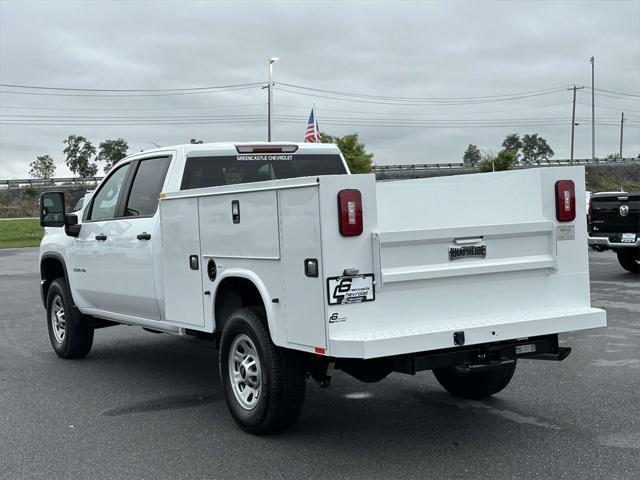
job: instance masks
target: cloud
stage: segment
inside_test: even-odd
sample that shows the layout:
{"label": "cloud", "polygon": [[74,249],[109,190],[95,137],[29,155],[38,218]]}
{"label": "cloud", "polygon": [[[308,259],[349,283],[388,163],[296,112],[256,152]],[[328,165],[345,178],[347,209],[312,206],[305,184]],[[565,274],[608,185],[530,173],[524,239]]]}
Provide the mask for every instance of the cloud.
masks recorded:
{"label": "cloud", "polygon": [[[636,2],[123,2],[5,2],[0,2],[0,82],[5,83],[85,88],[182,88],[267,81],[267,58],[277,55],[284,59],[275,65],[275,81],[354,93],[403,97],[471,97],[530,91],[574,84],[590,85],[589,56],[596,56],[596,88],[640,94],[640,5]],[[133,151],[151,147],[150,141],[165,145],[186,142],[193,137],[209,140],[263,140],[266,135],[266,92],[259,88],[196,95],[106,98],[0,94],[0,119],[19,118],[6,115],[51,115],[53,126],[0,125],[0,177],[26,177],[29,162],[41,154],[52,154],[63,176],[62,140],[69,134],[82,134],[97,144],[107,138],[126,137]],[[472,105],[403,106],[348,102],[278,91],[274,91],[275,115],[293,122],[274,121],[275,140],[302,140],[310,107],[316,105],[320,126],[335,136],[357,131],[379,163],[459,162],[467,143],[497,150],[505,134],[537,132],[547,139],[559,158],[569,157],[571,92],[564,90],[540,97]],[[624,109],[630,120],[625,131],[625,154],[636,155],[640,147],[640,102],[631,97],[620,99],[597,96],[597,120],[609,124],[596,126],[598,156],[618,150],[618,118]],[[254,123],[171,125],[89,125],[90,117],[141,116],[157,120],[170,116],[196,117],[211,116],[254,115]],[[356,119],[386,119],[385,126],[394,124],[393,120],[428,118],[441,121],[475,119],[481,123],[504,118],[500,127],[421,127],[358,126]],[[576,138],[576,157],[591,156],[590,93],[585,89],[578,94]],[[510,125],[516,119],[531,119],[543,124],[531,126]],[[85,125],[66,126],[69,116],[84,117]]]}

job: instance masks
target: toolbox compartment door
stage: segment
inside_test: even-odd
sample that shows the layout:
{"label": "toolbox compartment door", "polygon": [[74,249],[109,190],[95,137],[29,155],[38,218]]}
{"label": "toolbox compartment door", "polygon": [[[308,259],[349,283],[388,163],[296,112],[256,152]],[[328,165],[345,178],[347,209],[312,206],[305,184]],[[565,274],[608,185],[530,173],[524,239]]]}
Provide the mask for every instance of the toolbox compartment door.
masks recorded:
{"label": "toolbox compartment door", "polygon": [[[165,305],[165,320],[180,323],[186,326],[204,327],[203,288],[201,272],[201,260],[199,226],[197,198],[193,197],[180,198],[160,201],[160,210],[162,237],[163,280]],[[197,269],[190,259],[193,255],[197,259]]]}

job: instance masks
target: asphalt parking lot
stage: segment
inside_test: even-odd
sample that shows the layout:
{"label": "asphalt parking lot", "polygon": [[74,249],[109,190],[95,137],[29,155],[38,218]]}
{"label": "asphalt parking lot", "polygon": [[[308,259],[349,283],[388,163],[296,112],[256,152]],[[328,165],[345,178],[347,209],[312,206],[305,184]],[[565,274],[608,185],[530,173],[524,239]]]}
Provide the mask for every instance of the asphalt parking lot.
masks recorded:
{"label": "asphalt parking lot", "polygon": [[331,389],[322,389],[309,381],[305,406],[299,422],[291,430],[272,437],[255,437],[242,433],[230,418],[220,389],[215,351],[200,343],[177,337],[147,333],[138,328],[121,326],[97,331],[92,353],[85,360],[58,360],[50,346],[38,290],[37,249],[0,250],[0,479],[195,478],[492,478],[637,479],[640,475],[640,278],[622,270],[612,253],[590,253],[592,302],[608,311],[609,328],[562,336],[564,343],[575,350],[565,362],[521,361],[511,384],[495,398],[479,402],[457,400],[443,392],[429,371],[412,377],[395,374],[380,383],[368,386],[336,372]]}

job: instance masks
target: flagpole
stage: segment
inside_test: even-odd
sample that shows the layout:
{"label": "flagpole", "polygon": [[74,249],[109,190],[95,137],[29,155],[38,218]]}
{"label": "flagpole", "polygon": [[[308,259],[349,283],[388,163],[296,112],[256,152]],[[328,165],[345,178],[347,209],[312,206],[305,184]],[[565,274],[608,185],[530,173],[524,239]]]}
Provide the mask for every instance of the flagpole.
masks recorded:
{"label": "flagpole", "polygon": [[315,103],[312,104],[313,109],[312,110],[314,114],[314,129],[316,130],[316,134],[318,141],[320,137],[320,136],[319,132],[316,127],[317,127],[317,112]]}

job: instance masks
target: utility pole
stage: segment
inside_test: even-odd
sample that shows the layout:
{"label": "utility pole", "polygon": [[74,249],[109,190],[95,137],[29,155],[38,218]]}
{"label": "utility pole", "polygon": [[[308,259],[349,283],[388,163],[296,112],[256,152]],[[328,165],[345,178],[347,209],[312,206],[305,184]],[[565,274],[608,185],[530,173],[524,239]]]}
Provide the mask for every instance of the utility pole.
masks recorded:
{"label": "utility pole", "polygon": [[620,130],[620,145],[619,152],[620,160],[624,159],[623,158],[623,133],[624,117],[624,113],[623,111],[621,115]]}
{"label": "utility pole", "polygon": [[595,64],[594,56],[590,57],[592,80],[591,86],[592,106],[592,160],[595,160],[595,104],[594,97],[595,99],[594,74],[594,62]]}
{"label": "utility pole", "polygon": [[570,164],[573,165],[574,153],[574,141],[575,121],[575,117],[576,95],[576,90],[585,88],[583,87],[577,87],[574,83],[573,87],[568,88],[567,90],[573,90],[573,99],[571,129],[571,145]]}
{"label": "utility pole", "polygon": [[272,100],[273,96],[272,91],[273,83],[272,79],[273,75],[273,64],[281,59],[279,57],[273,57],[269,59],[269,68],[268,83],[267,87],[268,91],[268,134],[267,138],[268,142],[271,142],[272,136],[271,117],[272,119]]}

